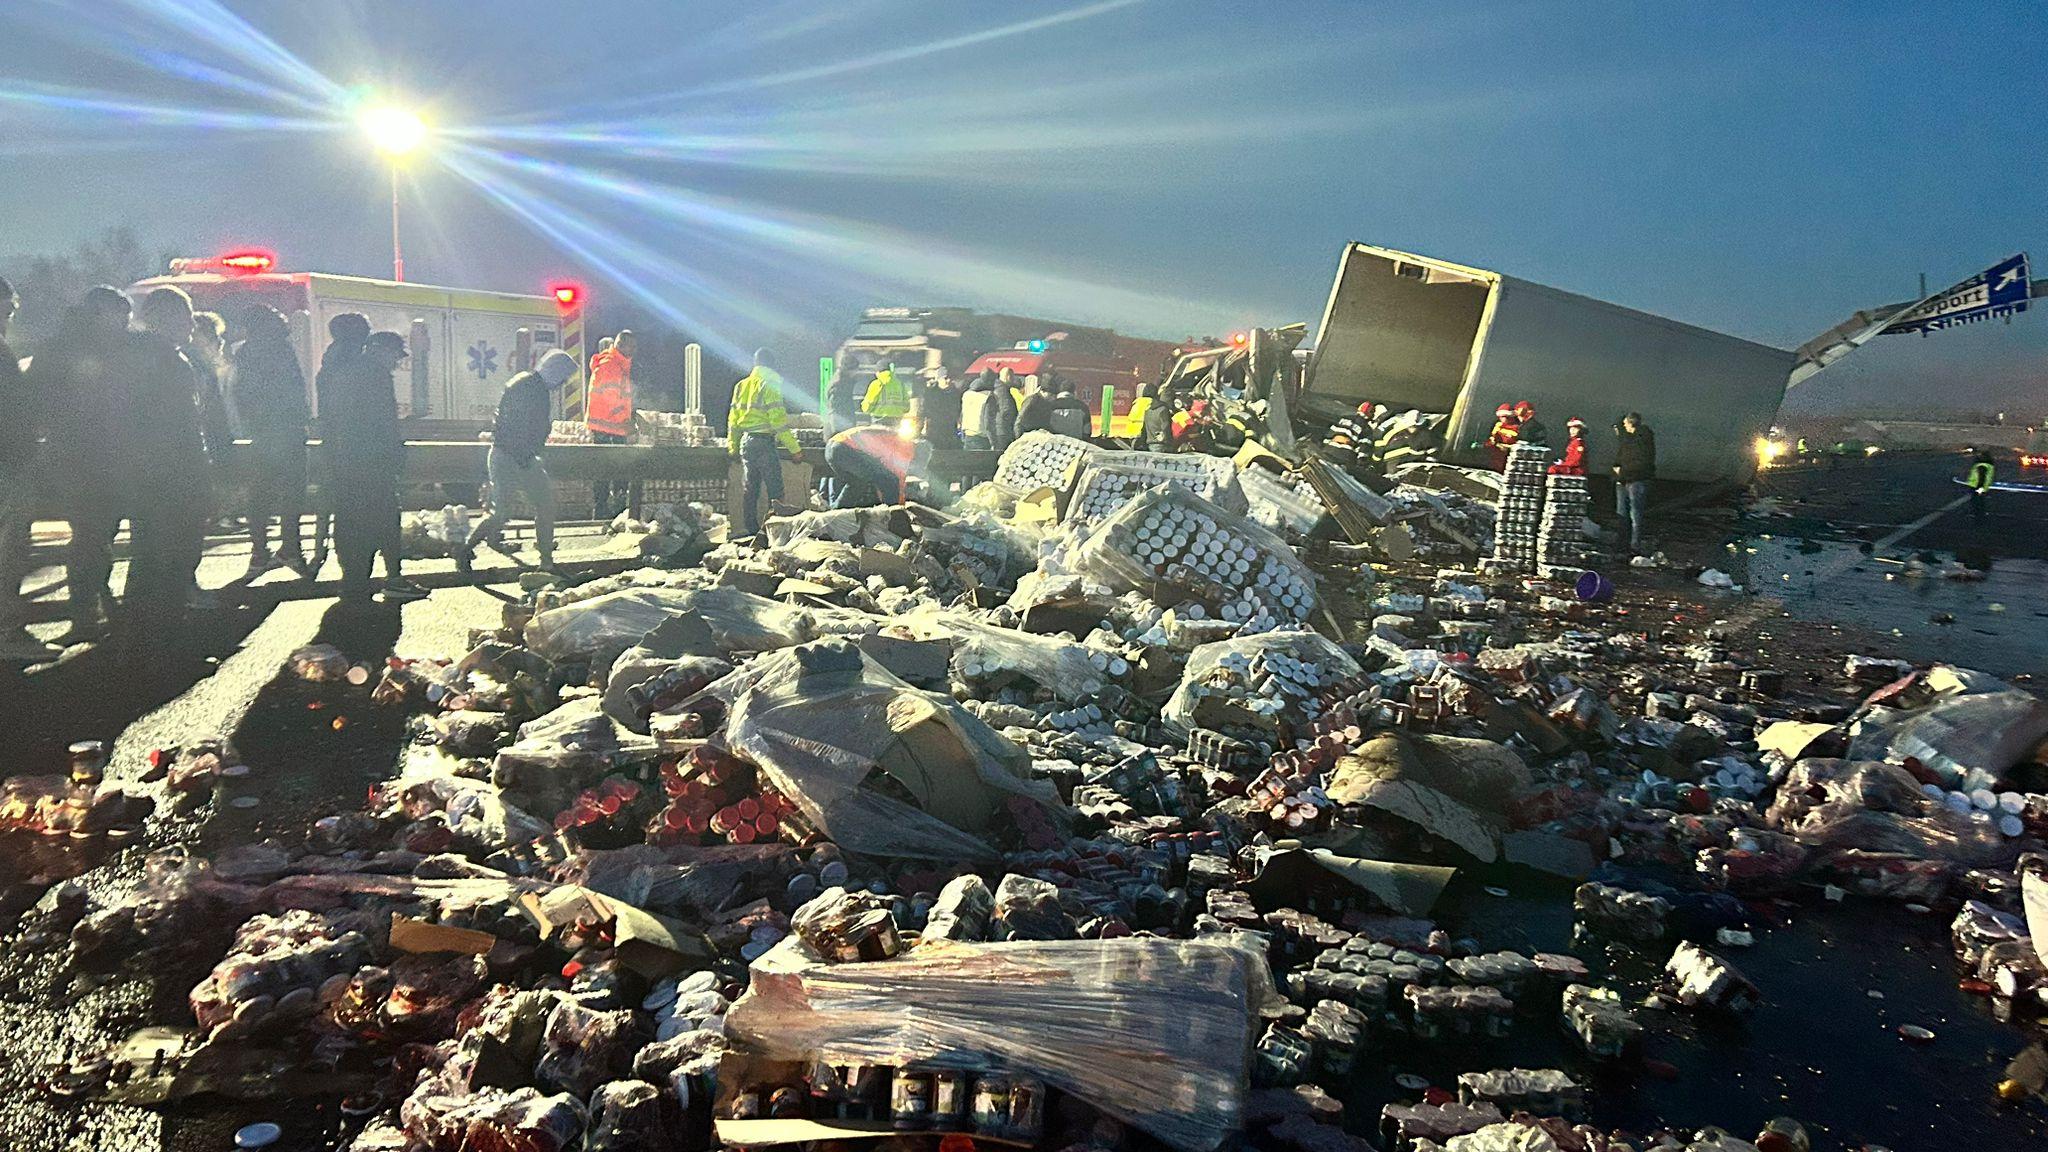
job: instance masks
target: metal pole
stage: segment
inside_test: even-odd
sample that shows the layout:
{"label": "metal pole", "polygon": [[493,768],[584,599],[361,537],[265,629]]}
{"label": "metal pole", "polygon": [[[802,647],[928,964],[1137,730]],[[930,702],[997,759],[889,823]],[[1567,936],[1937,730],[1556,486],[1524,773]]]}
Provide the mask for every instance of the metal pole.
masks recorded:
{"label": "metal pole", "polygon": [[404,282],[405,278],[399,226],[399,167],[395,159],[391,166],[391,208],[393,263],[393,279],[397,282]]}

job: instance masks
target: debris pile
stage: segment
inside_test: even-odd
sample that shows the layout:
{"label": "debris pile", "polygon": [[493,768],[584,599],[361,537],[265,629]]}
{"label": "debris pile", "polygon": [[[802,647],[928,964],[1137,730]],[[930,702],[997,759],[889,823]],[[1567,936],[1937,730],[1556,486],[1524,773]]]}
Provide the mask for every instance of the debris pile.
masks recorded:
{"label": "debris pile", "polygon": [[[810,512],[769,522],[763,547],[719,544],[694,563],[535,590],[465,654],[386,662],[376,685],[332,649],[293,654],[305,691],[365,696],[414,717],[415,748],[363,808],[205,862],[167,854],[128,898],[55,890],[33,914],[45,940],[100,963],[212,947],[179,1042],[142,1060],[134,1044],[50,1077],[113,1098],[158,1102],[228,1082],[250,1053],[351,1093],[353,1148],[703,1149],[927,1134],[1046,1148],[1304,1149],[1569,1148],[1754,1148],[1724,1133],[1624,1135],[1595,1127],[1611,1070],[1654,1060],[1675,1013],[1730,1017],[1770,1011],[1772,990],[1725,958],[1780,912],[1836,896],[1949,908],[1963,970],[2016,1012],[2042,1010],[2048,899],[2043,751],[2048,706],[1980,673],[1851,662],[1835,699],[1790,699],[1703,634],[1652,627],[1576,595],[1584,488],[1545,480],[1543,450],[1515,449],[1496,533],[1479,497],[1414,480],[1336,507],[1312,474],[1316,518],[1300,485],[1033,433],[959,509]],[[1496,884],[1572,904],[1576,938],[1547,951],[1465,924]],[[1413,521],[1455,565],[1415,557],[1370,568],[1300,525],[1357,516],[1380,528]],[[9,781],[0,818],[47,828],[91,828],[103,802],[67,787]],[[1563,1067],[1514,1067],[1518,1038],[1563,1031]],[[1378,1116],[1345,1114],[1358,1083],[1377,1084]],[[1420,1053],[1458,1072],[1433,1083],[1403,1066]],[[186,776],[217,774],[236,758],[215,745]],[[237,1089],[250,1096],[298,1090],[281,1074]]]}

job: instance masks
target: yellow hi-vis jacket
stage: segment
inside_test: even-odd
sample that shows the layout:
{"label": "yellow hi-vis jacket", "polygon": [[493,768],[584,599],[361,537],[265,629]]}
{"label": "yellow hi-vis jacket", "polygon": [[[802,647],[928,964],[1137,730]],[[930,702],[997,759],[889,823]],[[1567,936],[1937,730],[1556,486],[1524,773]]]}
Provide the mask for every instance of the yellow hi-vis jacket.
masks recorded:
{"label": "yellow hi-vis jacket", "polygon": [[1992,463],[1980,461],[1973,464],[1968,475],[1967,482],[1970,488],[1979,493],[1985,492],[1993,486],[1995,475],[1995,468]]}
{"label": "yellow hi-vis jacket", "polygon": [[735,385],[728,413],[728,445],[730,454],[739,454],[743,436],[751,432],[769,433],[775,436],[778,446],[794,454],[799,450],[798,440],[790,429],[782,393],[782,378],[771,368],[757,367]]}
{"label": "yellow hi-vis jacket", "polygon": [[866,393],[860,409],[865,414],[886,421],[898,420],[908,415],[910,408],[910,395],[907,385],[895,377],[892,371],[885,369],[877,374]]}

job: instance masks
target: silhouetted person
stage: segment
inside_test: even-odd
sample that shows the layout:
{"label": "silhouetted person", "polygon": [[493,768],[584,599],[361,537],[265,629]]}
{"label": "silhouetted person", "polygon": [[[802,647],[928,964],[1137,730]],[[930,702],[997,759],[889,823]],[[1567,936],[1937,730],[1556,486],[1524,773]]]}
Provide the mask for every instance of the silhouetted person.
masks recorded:
{"label": "silhouetted person", "polygon": [[127,410],[127,389],[118,374],[130,315],[128,299],[113,287],[98,286],[87,291],[79,304],[68,310],[56,339],[35,357],[26,379],[45,432],[50,490],[56,492],[72,532],[66,560],[69,609],[76,633],[90,633],[104,623],[110,606],[111,545],[121,517],[114,466],[117,459],[117,416]]}
{"label": "silhouetted person", "polygon": [[137,310],[138,331],[129,334],[122,372],[128,389],[126,410],[121,413],[120,503],[129,516],[131,560],[125,598],[132,611],[145,622],[164,623],[181,615],[192,590],[203,550],[209,483],[200,407],[201,377],[185,350],[194,326],[191,302],[181,289],[162,287],[151,290]]}
{"label": "silhouetted person", "polygon": [[48,648],[26,631],[27,606],[20,595],[20,584],[27,572],[30,529],[40,488],[39,463],[40,414],[18,360],[7,341],[8,327],[19,303],[10,283],[0,278],[0,411],[13,414],[13,418],[0,421],[0,660],[29,661],[48,656]]}
{"label": "silhouetted person", "polygon": [[[250,444],[247,490],[247,524],[252,546],[248,578],[259,575],[277,563],[303,576],[310,575],[302,552],[301,521],[306,505],[307,473],[306,433],[310,418],[304,377],[283,314],[261,303],[252,307],[246,320],[247,336],[233,351],[233,403]],[[268,538],[272,517],[280,522],[279,544],[274,561]]]}
{"label": "silhouetted person", "polygon": [[376,556],[384,555],[386,597],[416,597],[420,590],[403,580],[400,523],[396,486],[403,467],[404,446],[398,423],[393,374],[406,355],[403,338],[393,331],[372,333],[352,352],[354,333],[368,324],[360,317],[339,332],[316,379],[320,411],[319,425],[329,456],[335,519],[335,546],[342,568],[342,597],[357,601],[369,598]]}
{"label": "silhouetted person", "polygon": [[490,491],[488,516],[474,527],[458,556],[458,567],[467,572],[477,546],[497,545],[499,535],[509,521],[512,499],[522,496],[533,510],[540,567],[551,568],[554,562],[554,527],[555,505],[552,482],[542,455],[551,428],[552,396],[575,372],[575,359],[560,349],[552,349],[541,357],[534,369],[516,374],[507,384],[499,402],[487,462]]}

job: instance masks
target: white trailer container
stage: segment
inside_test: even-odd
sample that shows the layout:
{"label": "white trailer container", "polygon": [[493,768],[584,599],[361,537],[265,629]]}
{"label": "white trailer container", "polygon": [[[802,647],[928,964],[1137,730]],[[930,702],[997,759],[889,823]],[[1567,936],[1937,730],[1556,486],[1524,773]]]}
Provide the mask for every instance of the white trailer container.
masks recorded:
{"label": "white trailer container", "polygon": [[[499,396],[510,377],[550,348],[563,347],[584,363],[581,312],[561,307],[553,297],[443,287],[322,273],[228,272],[180,272],[139,281],[129,291],[137,296],[161,285],[176,285],[191,295],[197,308],[217,312],[229,323],[229,341],[239,340],[242,318],[251,303],[267,304],[287,316],[313,405],[312,381],[327,341],[327,322],[338,313],[357,312],[367,316],[373,330],[393,330],[407,337],[410,361],[397,372],[394,388],[401,416],[416,424],[444,425],[452,431],[486,426],[493,419]],[[581,372],[562,390],[565,410],[581,412]]]}
{"label": "white trailer container", "polygon": [[1786,391],[1795,353],[1491,271],[1355,242],[1345,248],[1307,371],[1304,396],[1350,407],[1363,400],[1451,414],[1445,455],[1456,463],[1481,463],[1497,405],[1528,399],[1561,445],[1567,418],[1578,415],[1588,424],[1588,471],[1602,475],[1612,463],[1612,426],[1628,411],[1639,411],[1657,434],[1659,478],[1701,483],[1746,482],[1756,465],[1752,444],[1771,426]]}

